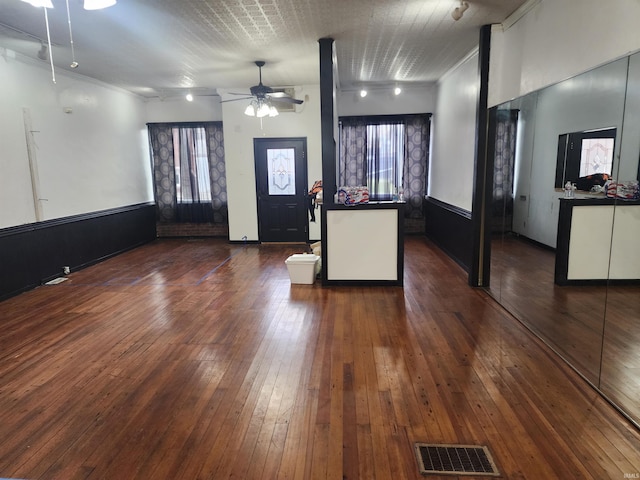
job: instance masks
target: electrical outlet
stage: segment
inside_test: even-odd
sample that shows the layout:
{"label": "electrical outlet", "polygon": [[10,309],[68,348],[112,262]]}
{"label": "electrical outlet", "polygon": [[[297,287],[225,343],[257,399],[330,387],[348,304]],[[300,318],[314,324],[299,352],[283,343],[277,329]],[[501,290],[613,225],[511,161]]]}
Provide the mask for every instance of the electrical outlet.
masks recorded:
{"label": "electrical outlet", "polygon": [[63,274],[67,275],[70,274],[70,267],[68,266],[64,266],[63,269]]}

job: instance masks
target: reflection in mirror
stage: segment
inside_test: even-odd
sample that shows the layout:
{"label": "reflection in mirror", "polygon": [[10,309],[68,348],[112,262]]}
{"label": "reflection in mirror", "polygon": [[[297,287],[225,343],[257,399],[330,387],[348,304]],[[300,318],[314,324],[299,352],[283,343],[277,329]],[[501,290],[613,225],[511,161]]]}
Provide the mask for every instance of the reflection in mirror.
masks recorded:
{"label": "reflection in mirror", "polygon": [[[490,208],[492,248],[494,258],[503,258],[503,236],[512,233],[514,181],[514,171],[516,150],[517,122],[519,112],[517,108],[511,109],[507,103],[492,113],[491,123],[495,142],[490,146],[493,160],[493,180],[492,199]],[[497,261],[491,263],[490,279],[494,279],[490,283],[491,294],[498,299],[500,295],[499,290],[503,267]]]}
{"label": "reflection in mirror", "polygon": [[[565,184],[575,185],[578,190],[591,191],[594,186],[604,186],[605,182],[613,175],[614,149],[616,134],[616,128],[605,129],[582,132],[576,132],[561,134],[558,141],[558,153],[556,167],[555,189],[565,188]],[[600,192],[601,188],[596,190]]]}
{"label": "reflection in mirror", "polygon": [[[512,192],[501,199],[496,196],[495,187],[491,215],[492,232],[489,293],[543,340],[597,388],[606,381],[605,374],[613,380],[607,396],[613,397],[613,385],[620,396],[619,405],[628,412],[638,408],[635,400],[632,407],[627,406],[632,393],[640,399],[640,391],[620,393],[620,383],[607,370],[620,370],[615,351],[621,351],[620,336],[611,335],[612,344],[605,343],[606,356],[602,355],[605,315],[612,306],[607,297],[607,259],[604,277],[598,281],[587,280],[560,285],[555,282],[556,251],[558,236],[559,209],[565,192],[559,190],[567,180],[577,184],[580,177],[580,148],[576,149],[576,172],[565,178],[565,165],[563,156],[561,183],[557,187],[558,155],[558,139],[565,135],[567,143],[572,132],[580,143],[593,133],[598,138],[615,138],[612,145],[602,142],[592,150],[599,153],[591,167],[600,170],[597,160],[610,155],[602,163],[611,166],[613,175],[619,175],[626,167],[619,165],[620,152],[631,149],[622,134],[628,60],[624,58],[499,106],[494,113],[495,144],[489,152],[494,161],[494,184],[500,175],[508,177],[500,168],[499,127],[500,113],[517,111]],[[611,246],[611,227],[593,222],[590,232],[603,231],[605,241],[590,253],[585,252],[586,258],[597,259],[602,252],[608,253]],[[578,190],[571,202],[587,205],[595,199],[602,202],[604,195]],[[627,370],[624,376],[640,378],[640,360],[635,365],[637,375]],[[634,145],[637,161],[640,145]],[[635,352],[640,343],[634,338]],[[627,307],[638,312],[637,305]],[[640,130],[634,134],[637,143]],[[636,418],[640,419],[640,412],[635,411]]]}
{"label": "reflection in mirror", "polygon": [[[606,316],[603,343],[602,366],[600,388],[605,395],[631,417],[636,423],[640,424],[640,277],[640,249],[638,240],[640,236],[640,199],[616,199],[610,269],[614,272],[624,272],[626,279],[610,280],[607,293]],[[619,165],[614,171],[614,177],[617,181],[631,183],[640,179],[640,53],[630,56],[624,121],[621,138],[621,148]]]}

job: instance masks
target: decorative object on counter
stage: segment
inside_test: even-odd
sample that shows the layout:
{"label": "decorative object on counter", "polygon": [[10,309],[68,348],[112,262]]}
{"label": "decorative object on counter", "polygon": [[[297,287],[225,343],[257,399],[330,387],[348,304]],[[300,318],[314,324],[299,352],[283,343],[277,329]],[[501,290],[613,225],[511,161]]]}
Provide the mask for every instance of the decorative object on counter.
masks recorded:
{"label": "decorative object on counter", "polygon": [[567,181],[564,187],[564,198],[565,198],[569,199],[574,198],[576,186],[569,181]]}
{"label": "decorative object on counter", "polygon": [[338,188],[337,197],[337,203],[348,205],[354,205],[361,204],[369,202],[369,194],[368,187],[364,186],[342,186]]}
{"label": "decorative object on counter", "polygon": [[640,190],[638,180],[626,181],[616,182],[612,181],[605,184],[605,188],[606,196],[610,198],[615,198],[627,200],[635,200],[640,199]]}

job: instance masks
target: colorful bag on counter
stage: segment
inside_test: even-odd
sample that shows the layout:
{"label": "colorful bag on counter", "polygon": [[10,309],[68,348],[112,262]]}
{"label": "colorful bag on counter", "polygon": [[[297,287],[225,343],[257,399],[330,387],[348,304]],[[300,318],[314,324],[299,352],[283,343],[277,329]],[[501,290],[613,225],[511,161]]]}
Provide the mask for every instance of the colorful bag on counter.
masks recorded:
{"label": "colorful bag on counter", "polygon": [[369,202],[369,194],[368,187],[364,186],[357,186],[353,187],[347,186],[343,186],[338,188],[338,203],[346,205],[353,205],[367,203]]}
{"label": "colorful bag on counter", "polygon": [[610,198],[616,198],[630,200],[640,199],[640,190],[638,181],[625,181],[621,182],[609,182],[605,184],[606,196]]}

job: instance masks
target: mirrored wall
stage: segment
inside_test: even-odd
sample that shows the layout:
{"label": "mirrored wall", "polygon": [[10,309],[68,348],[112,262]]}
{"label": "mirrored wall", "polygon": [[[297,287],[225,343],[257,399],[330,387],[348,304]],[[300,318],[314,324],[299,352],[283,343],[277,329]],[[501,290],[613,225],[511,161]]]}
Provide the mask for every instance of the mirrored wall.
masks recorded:
{"label": "mirrored wall", "polygon": [[499,106],[490,112],[490,157],[494,163],[493,198],[488,217],[492,234],[489,293],[541,338],[640,427],[640,265],[640,200],[633,199],[635,183],[640,177],[640,54],[634,54]]}

